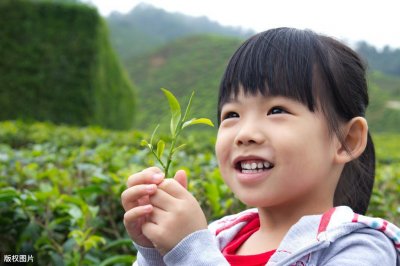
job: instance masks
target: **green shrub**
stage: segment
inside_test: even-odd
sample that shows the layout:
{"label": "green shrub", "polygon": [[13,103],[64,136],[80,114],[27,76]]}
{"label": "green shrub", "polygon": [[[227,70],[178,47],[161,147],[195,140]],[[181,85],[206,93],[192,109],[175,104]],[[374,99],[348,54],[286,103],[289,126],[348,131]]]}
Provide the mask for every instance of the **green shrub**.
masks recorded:
{"label": "green shrub", "polygon": [[48,121],[78,125],[88,125],[93,124],[116,129],[127,129],[132,127],[134,111],[134,94],[133,87],[111,48],[108,38],[108,31],[105,23],[96,10],[81,4],[66,4],[45,2],[41,1],[3,0],[0,4],[0,15],[2,22],[0,29],[0,101],[1,110],[0,120],[18,119]]}
{"label": "green shrub", "polygon": [[[124,190],[127,177],[133,173],[155,164],[155,159],[145,148],[140,146],[141,139],[150,137],[139,132],[106,130],[96,127],[81,128],[62,126],[46,123],[27,123],[10,121],[0,122],[0,251],[6,254],[34,254],[39,265],[117,265],[131,265],[135,257],[135,251],[131,241],[126,233],[122,222],[124,213],[120,201],[120,194]],[[232,194],[222,180],[218,170],[214,150],[215,138],[203,132],[181,135],[187,145],[184,150],[177,152],[171,171],[186,169],[189,179],[189,189],[199,201],[209,221],[225,215],[237,212],[245,208]],[[378,159],[376,182],[368,214],[386,218],[395,223],[400,224],[399,194],[400,190],[400,148],[399,135],[376,135],[374,139],[376,143]]]}

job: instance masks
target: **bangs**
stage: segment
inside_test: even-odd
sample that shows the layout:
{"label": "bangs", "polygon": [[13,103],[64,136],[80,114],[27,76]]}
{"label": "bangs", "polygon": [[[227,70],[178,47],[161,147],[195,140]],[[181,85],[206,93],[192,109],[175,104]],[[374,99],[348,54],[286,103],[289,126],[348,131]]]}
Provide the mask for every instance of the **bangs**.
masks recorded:
{"label": "bangs", "polygon": [[290,98],[300,102],[308,107],[310,111],[314,111],[316,107],[316,102],[313,96],[312,86],[313,82],[314,48],[317,38],[313,32],[286,28],[281,28],[260,33],[254,36],[241,45],[232,57],[229,62],[221,82],[218,103],[218,119],[219,119],[222,106],[232,97],[236,97],[242,89],[245,95],[282,96]]}

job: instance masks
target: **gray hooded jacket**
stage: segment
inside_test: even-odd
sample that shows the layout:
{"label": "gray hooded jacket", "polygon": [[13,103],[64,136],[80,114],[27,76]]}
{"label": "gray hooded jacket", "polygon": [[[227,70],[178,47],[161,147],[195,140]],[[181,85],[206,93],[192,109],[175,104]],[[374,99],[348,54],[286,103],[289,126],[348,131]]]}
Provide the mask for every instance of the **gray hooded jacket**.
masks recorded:
{"label": "gray hooded jacket", "polygon": [[[321,215],[304,216],[295,224],[291,227],[274,254],[266,265],[283,265],[303,266],[326,265],[363,265],[400,266],[400,229],[385,220],[356,214],[348,206],[336,207]],[[235,215],[227,216],[210,224],[208,230],[197,231],[184,238],[179,244],[163,257],[154,249],[137,246],[138,252],[137,260],[134,265],[146,266],[151,265],[187,265],[191,266],[220,265],[229,265],[222,254],[221,251],[246,224],[258,214],[256,209],[250,209]]]}

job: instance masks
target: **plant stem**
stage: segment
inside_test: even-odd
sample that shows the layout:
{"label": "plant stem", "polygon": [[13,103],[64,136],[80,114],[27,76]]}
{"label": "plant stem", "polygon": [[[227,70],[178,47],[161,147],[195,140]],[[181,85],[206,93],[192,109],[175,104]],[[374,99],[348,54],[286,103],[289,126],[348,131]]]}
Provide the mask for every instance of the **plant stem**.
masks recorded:
{"label": "plant stem", "polygon": [[160,159],[152,147],[151,150],[151,151],[157,160],[161,165],[163,169],[165,169],[169,166],[168,165],[166,166],[161,159],[161,157]]}
{"label": "plant stem", "polygon": [[173,136],[171,145],[169,153],[167,159],[167,163],[165,168],[165,176],[168,177],[168,174],[169,168],[172,162],[172,158],[174,153],[175,145],[176,147],[177,140],[182,130],[182,126],[186,118],[187,114],[185,113],[184,117],[180,120],[177,126],[177,128],[175,132],[175,135]]}
{"label": "plant stem", "polygon": [[169,153],[167,159],[167,163],[165,168],[164,166],[165,172],[165,177],[168,177],[169,168],[171,164],[172,160],[173,152],[174,149],[176,144],[177,138],[180,132],[180,131],[178,128],[176,135],[173,137]]}

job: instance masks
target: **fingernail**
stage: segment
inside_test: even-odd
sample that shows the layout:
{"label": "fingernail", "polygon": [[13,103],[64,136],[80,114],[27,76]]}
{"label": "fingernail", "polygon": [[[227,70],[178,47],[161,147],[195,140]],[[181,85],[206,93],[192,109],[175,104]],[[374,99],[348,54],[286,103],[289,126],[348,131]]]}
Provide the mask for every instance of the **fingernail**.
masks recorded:
{"label": "fingernail", "polygon": [[152,210],[152,206],[150,205],[145,205],[147,206],[143,206],[144,211],[147,212],[151,211]]}
{"label": "fingernail", "polygon": [[157,173],[152,176],[152,180],[155,182],[161,181],[163,179],[164,175],[163,173]]}
{"label": "fingernail", "polygon": [[147,191],[152,192],[156,189],[156,185],[154,184],[149,184],[151,185],[147,185],[146,188]]}

